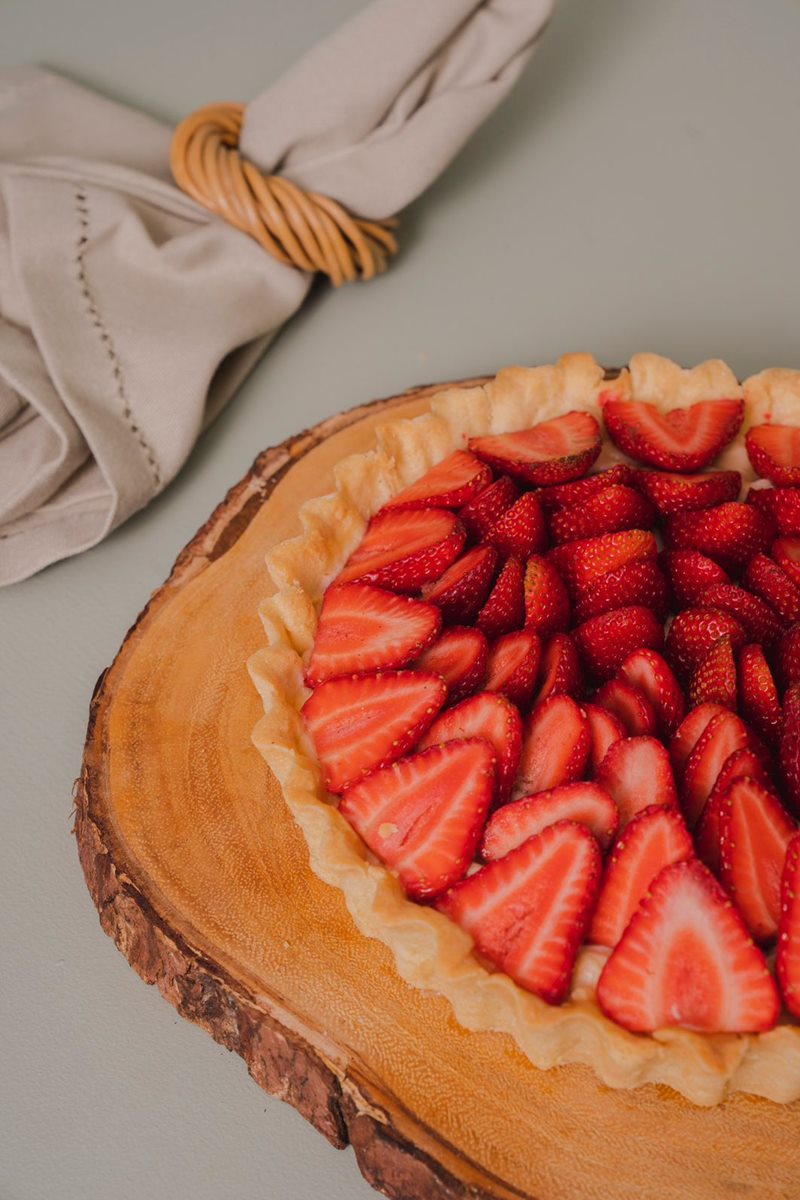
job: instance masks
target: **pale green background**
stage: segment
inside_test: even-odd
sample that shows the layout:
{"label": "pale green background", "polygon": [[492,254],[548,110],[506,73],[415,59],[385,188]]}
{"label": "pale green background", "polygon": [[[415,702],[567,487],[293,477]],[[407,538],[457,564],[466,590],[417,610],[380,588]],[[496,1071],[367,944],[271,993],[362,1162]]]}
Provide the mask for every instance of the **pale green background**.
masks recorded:
{"label": "pale green background", "polygon": [[[743,375],[769,364],[799,366],[800,278],[797,219],[800,190],[800,3],[789,0],[564,0],[538,57],[504,109],[476,136],[458,162],[402,222],[402,256],[378,282],[319,294],[286,331],[168,492],[99,547],[0,595],[0,1200],[265,1200],[354,1200],[371,1195],[349,1154],[334,1152],[294,1111],[258,1091],[240,1062],[190,1025],[137,979],[100,929],[80,873],[70,830],[70,788],[78,770],[88,704],[95,679],[183,545],[260,449],[341,408],[421,382],[485,372],[510,362],[548,362],[564,350],[587,349],[612,365],[645,348],[688,362],[720,355]],[[46,64],[171,120],[212,99],[249,98],[317,38],[361,6],[358,0],[135,0],[0,0],[0,57]]]}

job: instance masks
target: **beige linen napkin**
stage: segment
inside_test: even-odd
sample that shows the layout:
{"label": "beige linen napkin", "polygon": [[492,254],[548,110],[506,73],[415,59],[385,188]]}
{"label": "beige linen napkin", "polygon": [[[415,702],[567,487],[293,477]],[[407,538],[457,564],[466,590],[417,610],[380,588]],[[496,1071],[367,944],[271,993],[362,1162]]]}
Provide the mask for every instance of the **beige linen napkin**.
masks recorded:
{"label": "beige linen napkin", "polygon": [[[49,563],[91,547],[164,488],[180,470],[200,432],[219,412],[283,323],[302,304],[312,278],[277,262],[251,240],[191,201],[172,184],[169,169],[169,128],[52,74],[24,68],[0,71],[0,585],[23,579]],[[360,216],[384,219],[405,207],[438,175],[517,79],[549,17],[553,0],[376,0],[247,106],[241,151],[261,168],[332,197]]]}

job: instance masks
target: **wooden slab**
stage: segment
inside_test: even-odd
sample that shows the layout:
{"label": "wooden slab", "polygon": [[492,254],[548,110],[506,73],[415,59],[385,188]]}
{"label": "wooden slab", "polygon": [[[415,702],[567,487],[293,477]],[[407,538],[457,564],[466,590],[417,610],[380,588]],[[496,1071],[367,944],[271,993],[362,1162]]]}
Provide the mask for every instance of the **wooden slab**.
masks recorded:
{"label": "wooden slab", "polygon": [[414,415],[436,388],[423,388],[343,414],[263,454],[181,554],[168,581],[152,598],[93,697],[82,775],[76,787],[76,831],[83,870],[103,927],[143,978],[157,986],[177,1010],[243,1057],[258,1085],[293,1104],[336,1146],[352,1145],[366,1180],[389,1196],[412,1200],[714,1200],[726,1197],[789,1200],[800,1198],[800,1108],[739,1095],[713,1109],[698,1109],[661,1086],[617,1092],[601,1086],[587,1068],[565,1067],[544,1073],[533,1068],[506,1035],[469,1033],[457,1024],[445,999],[409,987],[397,976],[388,949],[356,931],[340,894],[311,875],[304,841],[286,810],[278,786],[249,740],[261,708],[244,666],[249,655],[264,643],[257,605],[269,589],[263,561],[267,547],[299,531],[296,512],[303,499],[331,489],[333,464],[346,454],[370,448],[375,425],[387,415]]}

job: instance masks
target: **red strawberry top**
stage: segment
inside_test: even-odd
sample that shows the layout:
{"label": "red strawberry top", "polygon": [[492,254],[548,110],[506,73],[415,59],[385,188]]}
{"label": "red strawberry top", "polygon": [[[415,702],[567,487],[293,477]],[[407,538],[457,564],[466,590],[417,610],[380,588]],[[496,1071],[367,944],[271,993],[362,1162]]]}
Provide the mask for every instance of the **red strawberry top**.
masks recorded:
{"label": "red strawberry top", "polygon": [[[800,1014],[800,433],[796,426],[750,425],[735,471],[717,461],[746,418],[744,401],[729,396],[658,407],[611,385],[600,399],[603,424],[578,408],[525,429],[474,437],[394,496],[376,516],[322,599],[315,644],[307,659],[304,717],[325,781],[341,812],[414,903],[432,904],[471,935],[481,962],[552,1005],[568,1001],[580,947],[599,957],[597,1003],[608,1019],[641,1034],[672,1026],[703,1032],[755,1033]],[[768,485],[741,492],[746,456]]]}

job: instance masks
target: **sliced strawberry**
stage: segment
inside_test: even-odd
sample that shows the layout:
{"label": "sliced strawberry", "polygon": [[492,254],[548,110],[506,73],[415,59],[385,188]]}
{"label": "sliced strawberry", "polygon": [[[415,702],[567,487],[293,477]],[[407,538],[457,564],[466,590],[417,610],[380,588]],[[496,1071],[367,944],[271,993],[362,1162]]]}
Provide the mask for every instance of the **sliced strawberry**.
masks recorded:
{"label": "sliced strawberry", "polygon": [[544,485],[561,483],[584,476],[600,453],[601,443],[600,429],[594,417],[585,412],[573,411],[534,426],[528,429],[506,434],[474,438],[469,441],[469,449],[490,466],[530,485]]}
{"label": "sliced strawberry", "polygon": [[566,543],[550,551],[549,557],[568,586],[582,592],[586,591],[602,576],[614,571],[630,562],[656,558],[658,549],[654,534],[645,530],[627,530],[594,538]]}
{"label": "sliced strawberry", "polygon": [[304,703],[302,714],[323,769],[326,787],[333,792],[340,792],[373,770],[391,764],[409,751],[431,724],[447,696],[446,684],[439,676],[428,672],[388,671],[367,675],[328,680],[320,685]]}
{"label": "sliced strawberry", "polygon": [[556,568],[546,559],[534,554],[528,560],[525,568],[524,591],[525,615],[525,625],[543,635],[568,629],[570,618],[570,602],[566,588]]}
{"label": "sliced strawberry", "polygon": [[457,509],[467,504],[492,481],[492,470],[466,450],[457,450],[429,470],[417,481],[394,496],[384,507],[384,511],[391,509],[416,509],[433,507],[447,509]]}
{"label": "sliced strawberry", "polygon": [[486,534],[486,540],[496,547],[500,553],[506,556],[513,555],[523,560],[532,554],[541,552],[548,547],[547,529],[544,516],[536,494],[532,492],[524,493],[511,507],[509,507]]}
{"label": "sliced strawberry", "polygon": [[677,780],[682,778],[686,765],[695,746],[713,718],[726,710],[720,705],[710,703],[701,705],[691,710],[681,723],[669,744],[669,752]]}
{"label": "sliced strawberry", "polygon": [[697,859],[670,864],[657,875],[603,969],[597,988],[598,1003],[607,1016],[630,1031],[650,1033],[674,1025],[704,1033],[749,1033],[772,1029],[780,1013],[780,998],[761,951],[754,945],[743,922],[718,882]]}
{"label": "sliced strawberry", "polygon": [[741,587],[730,583],[718,583],[706,588],[698,599],[699,607],[721,609],[732,614],[739,621],[749,639],[766,644],[772,644],[781,635],[782,623],[775,613],[764,600]]}
{"label": "sliced strawberry", "polygon": [[784,786],[784,797],[788,807],[796,816],[800,816],[800,683],[788,689],[783,698],[784,721],[779,750],[779,761],[781,780]]}
{"label": "sliced strawberry", "polygon": [[583,660],[589,673],[599,679],[604,679],[613,675],[632,652],[641,648],[662,649],[664,645],[663,625],[650,610],[641,606],[629,606],[595,616],[577,627],[574,636]]}
{"label": "sliced strawberry", "polygon": [[663,516],[676,512],[699,510],[737,499],[741,488],[741,474],[736,471],[720,471],[689,475],[647,471],[642,471],[636,483]]}
{"label": "sliced strawberry", "polygon": [[504,635],[495,642],[490,651],[485,686],[486,691],[501,693],[520,708],[528,707],[532,698],[537,679],[541,654],[541,640],[533,630],[524,629]]}
{"label": "sliced strawberry", "polygon": [[495,789],[494,751],[488,743],[474,738],[429,748],[375,772],[345,792],[338,809],[382,862],[396,871],[407,894],[417,901],[433,899],[464,876],[473,860]]}
{"label": "sliced strawberry", "polygon": [[552,512],[565,507],[580,504],[607,487],[617,485],[635,486],[639,472],[626,464],[619,463],[604,471],[589,475],[573,482],[542,488],[537,494],[544,511]]}
{"label": "sliced strawberry", "polygon": [[720,810],[720,864],[721,878],[753,936],[759,942],[768,941],[777,935],[780,912],[780,882],[788,845],[796,830],[796,826],[774,795],[751,779],[743,778],[734,781],[725,794]]}
{"label": "sliced strawberry", "polygon": [[519,490],[514,482],[507,476],[501,476],[484,489],[459,512],[459,517],[471,538],[477,541],[483,540],[505,511],[512,506],[519,496]]}
{"label": "sliced strawberry", "polygon": [[772,521],[781,535],[789,535],[800,534],[800,488],[750,487],[747,496],[747,502],[756,506]]}
{"label": "sliced strawberry", "polygon": [[687,760],[682,780],[682,804],[685,817],[690,828],[695,827],[726,760],[736,751],[752,746],[747,728],[738,716],[728,710],[713,717],[696,743]]}
{"label": "sliced strawberry", "polygon": [[476,628],[453,626],[443,632],[436,642],[423,652],[413,665],[416,670],[432,672],[441,676],[447,687],[447,702],[453,704],[482,688],[488,667],[488,644],[484,635]]}
{"label": "sliced strawberry", "polygon": [[718,776],[695,830],[695,843],[698,856],[716,875],[720,869],[720,818],[726,793],[736,779],[750,778],[766,790],[774,791],[773,784],[759,756],[751,748],[747,747],[733,753],[725,762]]}
{"label": "sliced strawberry", "polygon": [[653,805],[677,807],[678,797],[669,756],[663,744],[653,737],[640,736],[620,740],[612,744],[596,772],[594,780],[614,798],[620,814],[621,831],[636,814]]}
{"label": "sliced strawberry", "polygon": [[596,704],[584,703],[582,708],[588,723],[591,739],[591,759],[592,771],[596,774],[597,770],[609,749],[615,742],[628,736],[626,728],[614,714]]}
{"label": "sliced strawberry", "polygon": [[478,614],[476,620],[477,625],[489,639],[495,639],[503,634],[522,627],[525,619],[524,580],[525,569],[520,560],[510,556],[504,565],[485,603]]}
{"label": "sliced strawberry", "polygon": [[800,835],[795,835],[789,844],[782,879],[782,900],[776,964],[776,972],[786,1007],[795,1016],[800,1016]]}
{"label": "sliced strawberry", "polygon": [[423,588],[423,598],[440,609],[444,620],[449,623],[468,624],[474,621],[489,594],[495,574],[498,556],[494,547],[483,545],[469,550],[454,562],[441,577]]}
{"label": "sliced strawberry", "polygon": [[508,797],[517,773],[522,745],[522,720],[516,707],[502,695],[485,691],[468,698],[441,714],[418,745],[420,750],[442,743],[469,738],[483,738],[494,747],[497,766],[497,798],[500,803]]}
{"label": "sliced strawberry", "polygon": [[552,695],[565,694],[577,699],[583,694],[584,684],[581,663],[575,643],[569,634],[559,632],[550,638],[543,651],[540,669],[539,686],[535,701],[538,705]]}
{"label": "sliced strawberry", "polygon": [[712,585],[729,583],[729,577],[726,571],[712,559],[696,550],[667,550],[660,555],[660,564],[668,579],[675,605],[679,609],[697,604],[701,595]]}
{"label": "sliced strawberry", "polygon": [[800,620],[800,590],[782,567],[763,554],[756,554],[747,564],[744,577],[745,585],[767,603],[784,623],[791,624]]}
{"label": "sliced strawberry", "polygon": [[709,653],[694,671],[689,682],[688,695],[690,706],[695,707],[705,703],[715,703],[736,712],[737,706],[737,677],[736,664],[730,637],[726,636],[715,642]]}
{"label": "sliced strawberry", "polygon": [[596,705],[612,713],[622,723],[626,736],[630,737],[654,734],[657,726],[657,716],[655,708],[643,691],[625,679],[618,677],[610,680],[599,689],[593,698]]}
{"label": "sliced strawberry", "polygon": [[436,638],[441,626],[441,616],[434,606],[367,585],[350,584],[327,589],[320,614],[316,637],[305,675],[307,684],[314,688],[329,678],[405,666]]}
{"label": "sliced strawberry", "polygon": [[347,561],[336,582],[342,584],[357,580],[398,591],[414,591],[430,580],[438,578],[460,554],[466,536],[463,526],[453,513],[440,509],[384,511],[372,518],[362,541]]}
{"label": "sliced strawberry", "polygon": [[788,688],[800,683],[800,622],[788,629],[783,636],[778,647],[778,666],[782,687]]}
{"label": "sliced strawberry", "polygon": [[583,938],[597,893],[602,861],[598,843],[587,827],[575,822],[563,821],[550,826],[496,862],[492,862],[454,887],[436,905],[473,937],[476,950],[517,983],[551,1004],[560,1004],[568,992],[577,951]]}
{"label": "sliced strawberry", "polygon": [[517,796],[544,791],[583,778],[591,748],[591,739],[586,718],[574,700],[564,694],[551,697],[536,707],[526,721],[523,746],[515,792]]}
{"label": "sliced strawberry", "polygon": [[745,444],[748,456],[753,467],[757,474],[779,486],[792,487],[800,485],[800,428],[788,425],[763,424],[749,428],[745,438]]}
{"label": "sliced strawberry", "polygon": [[739,656],[739,706],[743,719],[773,748],[779,739],[783,721],[781,706],[775,681],[760,644],[755,643],[744,646]]}
{"label": "sliced strawberry", "polygon": [[744,645],[746,638],[741,624],[729,613],[719,609],[691,608],[678,613],[671,624],[666,641],[666,656],[677,676],[682,679],[688,679],[710,652],[716,642],[723,637],[729,637],[736,653]]}
{"label": "sliced strawberry", "polygon": [[741,570],[754,555],[768,549],[774,537],[774,527],[768,518],[754,506],[738,502],[729,502],[712,508],[693,512],[678,512],[667,518],[665,524],[665,543],[669,549],[694,549],[715,560],[727,571],[735,573]]}
{"label": "sliced strawberry", "polygon": [[511,802],[496,811],[487,824],[481,844],[481,854],[485,860],[492,861],[503,857],[530,837],[561,820],[577,821],[589,827],[603,849],[607,849],[615,837],[618,825],[618,813],[613,800],[600,786],[590,782],[573,782]]}
{"label": "sliced strawberry", "polygon": [[550,518],[550,530],[554,543],[559,544],[579,539],[585,539],[622,530],[651,527],[657,519],[657,513],[650,501],[633,488],[625,485],[612,485],[577,503],[556,511]]}
{"label": "sliced strawberry", "polygon": [[654,650],[645,648],[634,651],[624,660],[619,669],[618,676],[642,691],[655,709],[658,731],[665,737],[670,737],[683,719],[686,709],[684,697],[677,679],[663,656]]}
{"label": "sliced strawberry", "polygon": [[633,818],[616,844],[608,864],[590,929],[589,941],[612,948],[620,941],[630,920],[652,882],[666,865],[690,859],[694,853],[692,839],[677,808],[658,805],[645,808]]}
{"label": "sliced strawberry", "polygon": [[584,589],[577,590],[575,606],[575,618],[579,623],[592,617],[631,604],[649,608],[661,621],[666,617],[669,603],[669,594],[667,582],[656,560],[649,559],[628,563],[595,579]]}
{"label": "sliced strawberry", "polygon": [[800,536],[792,536],[786,535],[775,540],[772,546],[771,555],[774,560],[786,573],[796,586],[800,588]]}
{"label": "sliced strawberry", "polygon": [[740,399],[729,398],[701,401],[690,406],[661,412],[655,405],[640,401],[623,399],[606,392],[600,399],[606,428],[611,438],[618,447],[636,461],[665,470],[684,473],[695,472],[705,468],[733,438],[741,426],[744,414],[744,402]]}

